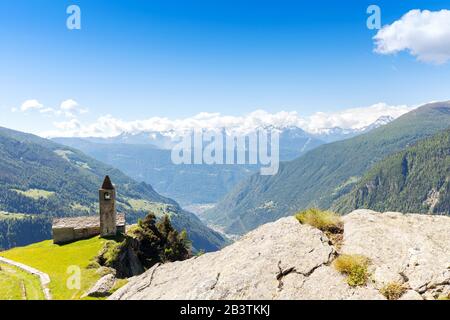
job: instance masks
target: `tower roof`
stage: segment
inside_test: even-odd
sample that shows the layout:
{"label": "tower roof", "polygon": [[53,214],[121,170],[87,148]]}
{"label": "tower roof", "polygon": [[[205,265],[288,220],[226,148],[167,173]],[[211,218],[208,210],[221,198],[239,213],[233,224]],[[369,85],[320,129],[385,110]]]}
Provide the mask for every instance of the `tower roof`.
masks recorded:
{"label": "tower roof", "polygon": [[107,174],[104,180],[101,188],[107,190],[113,190],[115,189],[108,175]]}

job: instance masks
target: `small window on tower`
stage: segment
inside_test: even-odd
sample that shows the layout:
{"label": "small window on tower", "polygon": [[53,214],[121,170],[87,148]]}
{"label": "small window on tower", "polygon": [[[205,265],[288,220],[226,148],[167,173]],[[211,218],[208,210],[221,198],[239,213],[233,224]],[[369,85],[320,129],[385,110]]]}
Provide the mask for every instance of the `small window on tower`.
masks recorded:
{"label": "small window on tower", "polygon": [[104,199],[107,200],[111,200],[111,194],[109,192],[105,192],[104,195]]}

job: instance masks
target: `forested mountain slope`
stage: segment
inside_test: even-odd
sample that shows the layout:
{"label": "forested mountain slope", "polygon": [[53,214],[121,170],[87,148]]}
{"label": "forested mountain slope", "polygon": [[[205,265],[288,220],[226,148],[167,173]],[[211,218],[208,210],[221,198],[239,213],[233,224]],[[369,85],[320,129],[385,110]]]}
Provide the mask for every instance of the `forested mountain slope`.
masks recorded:
{"label": "forested mountain slope", "polygon": [[450,129],[424,140],[420,141],[415,145],[410,147],[383,160],[366,174],[350,193],[337,200],[333,206],[335,210],[345,213],[357,208],[366,208],[381,211],[392,211],[446,214],[450,214]]}
{"label": "forested mountain slope", "polygon": [[325,208],[329,208],[334,200],[349,192],[367,170],[380,160],[413,144],[419,140],[433,135],[439,131],[450,127],[450,102],[439,102],[425,105],[406,114],[388,124],[375,129],[365,134],[346,140],[320,146],[293,161],[282,163],[278,174],[271,176],[262,176],[255,174],[242,183],[227,195],[217,206],[206,213],[206,218],[210,223],[221,226],[229,233],[241,234],[262,224],[293,213],[304,208],[314,206]]}

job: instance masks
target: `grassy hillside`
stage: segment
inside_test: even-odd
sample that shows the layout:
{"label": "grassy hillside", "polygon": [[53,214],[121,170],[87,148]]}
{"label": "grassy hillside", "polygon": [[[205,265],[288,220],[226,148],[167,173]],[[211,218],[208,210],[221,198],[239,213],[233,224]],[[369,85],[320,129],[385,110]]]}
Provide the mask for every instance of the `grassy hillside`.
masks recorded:
{"label": "grassy hillside", "polygon": [[25,272],[19,268],[6,264],[0,263],[0,300],[45,300],[44,296],[38,277]]}
{"label": "grassy hillside", "polygon": [[[117,187],[118,197],[117,210],[126,214],[128,223],[135,223],[137,219],[146,215],[149,209],[156,207],[165,209],[170,215],[176,228],[185,228],[196,249],[203,249],[207,251],[215,250],[221,247],[225,241],[219,234],[208,228],[193,214],[182,210],[176,202],[160,195],[149,185],[143,182],[139,183],[128,177],[120,171],[91,158],[79,151],[36,136],[15,131],[0,127],[0,211],[30,214],[38,216],[59,216],[92,215],[98,214],[98,190],[105,175],[109,175]],[[136,206],[136,204],[146,202],[146,207]],[[6,241],[0,247],[6,247]],[[48,236],[48,228],[46,234],[41,236]],[[14,242],[14,237],[10,242]]]}
{"label": "grassy hillside", "polygon": [[337,200],[332,208],[343,213],[359,208],[367,208],[379,211],[393,211],[442,214],[450,214],[450,130],[447,130],[428,139],[423,140],[401,152],[393,155],[382,161],[366,174],[350,193]]}
{"label": "grassy hillside", "polygon": [[334,200],[349,192],[362,175],[376,163],[384,158],[409,146],[419,140],[430,136],[450,126],[450,102],[427,104],[407,114],[388,124],[351,139],[320,146],[295,160],[281,164],[278,174],[274,176],[262,176],[255,174],[242,183],[231,192],[213,209],[208,212],[205,216],[210,223],[221,226],[229,233],[243,233],[254,228],[259,225],[293,213],[304,208],[315,206],[323,208],[329,208]]}
{"label": "grassy hillside", "polygon": [[[49,286],[53,299],[79,299],[83,293],[93,285],[102,276],[93,269],[89,269],[88,265],[98,253],[106,240],[97,237],[86,240],[83,240],[61,246],[53,244],[53,241],[45,241],[37,243],[24,247],[19,247],[6,251],[0,252],[0,256],[28,265],[41,271],[48,274],[50,277],[51,281]],[[68,272],[70,266],[79,267],[81,272],[81,285],[80,289],[69,289],[67,286],[67,281],[72,274]],[[9,278],[6,283],[13,285]],[[4,290],[0,289],[0,294]]]}
{"label": "grassy hillside", "polygon": [[174,204],[175,202],[156,193],[150,185],[136,182],[118,170],[104,164],[85,155],[79,151],[35,136],[3,128],[0,128],[0,210],[15,212],[35,214],[46,214],[58,216],[93,214],[97,212],[98,190],[105,175],[110,175],[113,181],[119,188],[118,209],[123,212],[132,211],[127,199],[144,199],[150,201]]}

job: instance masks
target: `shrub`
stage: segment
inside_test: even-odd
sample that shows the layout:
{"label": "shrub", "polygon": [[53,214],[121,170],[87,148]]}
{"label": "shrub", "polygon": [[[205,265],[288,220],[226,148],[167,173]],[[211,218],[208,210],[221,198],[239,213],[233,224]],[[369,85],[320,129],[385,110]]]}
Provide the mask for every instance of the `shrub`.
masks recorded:
{"label": "shrub", "polygon": [[361,255],[353,255],[343,254],[338,257],[334,260],[333,264],[336,270],[343,274],[347,275],[347,283],[351,286],[361,286],[366,284],[369,276],[368,268],[370,261],[368,258]]}
{"label": "shrub", "polygon": [[300,212],[295,215],[296,219],[302,224],[307,224],[312,226],[320,230],[325,232],[338,233],[342,233],[343,229],[343,224],[341,219],[336,213],[329,211],[323,211],[316,208],[312,208],[307,210]]}
{"label": "shrub", "polygon": [[121,242],[113,241],[108,241],[100,253],[97,259],[100,265],[110,267],[115,269],[118,277],[129,277],[141,272],[145,269],[151,268],[154,264],[162,262],[162,263],[188,259],[191,255],[190,244],[188,240],[186,231],[179,232],[173,228],[170,219],[167,215],[163,216],[159,221],[156,221],[156,216],[150,212],[144,219],[138,221],[138,223],[124,238]]}
{"label": "shrub", "polygon": [[398,282],[391,282],[384,286],[380,291],[388,300],[398,300],[406,291],[407,290],[403,284]]}
{"label": "shrub", "polygon": [[164,215],[161,220],[156,223],[156,227],[159,231],[161,235],[161,244],[163,248],[161,258],[162,262],[167,262],[172,261],[183,260],[189,258],[191,254],[190,251],[190,245],[187,234],[186,230],[184,230],[180,233],[174,229],[171,223],[168,215]]}
{"label": "shrub", "polygon": [[187,259],[191,256],[190,247],[190,243],[188,240],[186,231],[184,230],[180,233],[174,229],[168,215],[164,215],[160,220],[156,222],[156,218],[154,214],[150,214],[143,219],[139,221],[138,226],[133,232],[133,236],[138,242],[139,246],[138,255],[144,266],[144,267],[149,268],[154,264],[158,262],[168,262]]}

